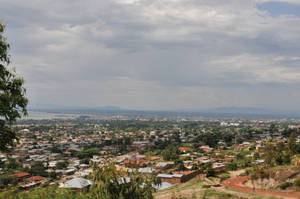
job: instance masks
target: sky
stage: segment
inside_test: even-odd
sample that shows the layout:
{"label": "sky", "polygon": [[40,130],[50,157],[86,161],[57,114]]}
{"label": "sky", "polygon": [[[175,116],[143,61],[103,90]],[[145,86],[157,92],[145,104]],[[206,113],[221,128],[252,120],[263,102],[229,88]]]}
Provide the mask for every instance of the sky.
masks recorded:
{"label": "sky", "polygon": [[82,106],[91,107],[114,106],[130,109],[157,110],[198,110],[217,107],[257,107],[287,110],[300,110],[300,0],[282,0],[278,1],[260,0],[86,0],[1,0],[0,18],[6,25],[5,35],[11,46],[10,50],[12,65],[16,67],[18,74],[24,77],[31,108],[44,108],[56,106]]}

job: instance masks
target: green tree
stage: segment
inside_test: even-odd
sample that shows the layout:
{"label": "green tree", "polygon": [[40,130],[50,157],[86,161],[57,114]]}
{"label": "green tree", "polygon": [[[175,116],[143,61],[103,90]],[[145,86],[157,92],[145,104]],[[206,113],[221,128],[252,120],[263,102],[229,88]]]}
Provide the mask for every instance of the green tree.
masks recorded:
{"label": "green tree", "polygon": [[294,184],[298,187],[300,187],[300,178],[297,178],[294,182]]}
{"label": "green tree", "polygon": [[255,152],[253,156],[254,160],[256,160],[260,158],[260,154],[257,152]]}
{"label": "green tree", "polygon": [[10,184],[16,185],[17,183],[17,179],[14,177],[6,175],[2,176],[0,176],[0,189],[2,189],[6,187]]}
{"label": "green tree", "polygon": [[53,153],[63,153],[63,151],[57,147],[55,146],[51,148],[50,147],[50,151]]}
{"label": "green tree", "polygon": [[95,155],[99,155],[99,151],[100,151],[99,149],[95,149],[91,148],[92,149],[89,149],[82,151],[76,153],[76,156],[80,159],[88,158],[92,158],[94,154]]}
{"label": "green tree", "polygon": [[161,155],[162,155],[164,160],[168,161],[173,160],[175,160],[179,158],[179,151],[176,146],[172,145],[168,145],[162,152]]}
{"label": "green tree", "polygon": [[175,162],[177,170],[181,170],[179,171],[184,170],[186,169],[182,160],[176,160]]}
{"label": "green tree", "polygon": [[277,153],[276,146],[272,143],[267,143],[264,150],[264,154],[265,164],[269,166],[275,165],[274,164],[274,157],[276,156],[273,156]]}
{"label": "green tree", "polygon": [[211,177],[215,176],[215,172],[213,168],[212,167],[212,163],[210,162],[203,164],[200,165],[200,169],[205,175],[206,173],[206,177]]}
{"label": "green tree", "polygon": [[33,175],[35,175],[47,177],[48,175],[46,171],[46,169],[43,164],[42,162],[38,161],[36,162],[34,162],[30,170],[30,173]]}
{"label": "green tree", "polygon": [[7,162],[6,167],[8,169],[15,169],[22,166],[15,160],[16,159],[10,158],[8,160],[8,164]]}
{"label": "green tree", "polygon": [[62,162],[58,162],[56,165],[56,168],[59,169],[66,169],[68,167],[69,163],[66,161]]}
{"label": "green tree", "polygon": [[16,132],[13,131],[12,126],[17,118],[21,118],[23,115],[27,115],[26,107],[29,102],[25,96],[26,90],[23,86],[24,82],[23,78],[17,77],[16,73],[14,69],[9,69],[8,67],[10,63],[10,57],[8,53],[10,46],[6,41],[6,39],[3,34],[5,27],[4,25],[0,23],[0,119],[0,151],[6,151],[8,148],[8,146],[13,146],[14,141],[17,137]]}
{"label": "green tree", "polygon": [[296,136],[296,135],[293,131],[293,134],[292,132],[288,140],[288,149],[291,155],[294,155],[297,151]]}
{"label": "green tree", "polygon": [[235,163],[230,163],[226,165],[226,168],[229,170],[234,171],[238,169],[238,165]]}

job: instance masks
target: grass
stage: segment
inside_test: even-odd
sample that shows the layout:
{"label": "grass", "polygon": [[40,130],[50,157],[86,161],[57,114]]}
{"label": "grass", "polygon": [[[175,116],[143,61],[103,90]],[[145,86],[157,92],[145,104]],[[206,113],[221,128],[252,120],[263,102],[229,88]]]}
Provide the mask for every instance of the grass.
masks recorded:
{"label": "grass", "polygon": [[206,198],[211,199],[209,198],[216,199],[225,199],[229,198],[236,199],[244,199],[241,197],[235,196],[231,194],[221,192],[211,189],[206,189],[202,188],[202,185],[209,184],[209,181],[219,182],[217,178],[211,178],[208,180],[210,181],[203,180],[199,180],[193,179],[185,183],[177,184],[167,189],[159,191],[158,192],[154,194],[155,199],[170,199],[170,198],[175,196],[180,199],[199,199]]}
{"label": "grass", "polygon": [[224,193],[213,190],[208,190],[208,189],[204,191],[201,197],[201,199],[217,198],[218,199],[244,199],[241,197],[235,196],[231,194]]}

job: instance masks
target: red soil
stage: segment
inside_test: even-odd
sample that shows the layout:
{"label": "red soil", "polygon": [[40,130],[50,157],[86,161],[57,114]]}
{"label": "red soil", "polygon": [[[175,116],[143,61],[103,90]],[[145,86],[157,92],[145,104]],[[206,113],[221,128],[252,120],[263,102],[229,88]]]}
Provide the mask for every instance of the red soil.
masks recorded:
{"label": "red soil", "polygon": [[247,176],[243,176],[245,177],[237,177],[228,179],[223,181],[222,184],[222,185],[232,189],[245,192],[252,193],[260,195],[264,195],[282,197],[287,197],[296,198],[300,198],[300,193],[293,193],[274,191],[268,190],[254,189],[249,187],[243,186],[244,183],[249,180],[249,177]]}

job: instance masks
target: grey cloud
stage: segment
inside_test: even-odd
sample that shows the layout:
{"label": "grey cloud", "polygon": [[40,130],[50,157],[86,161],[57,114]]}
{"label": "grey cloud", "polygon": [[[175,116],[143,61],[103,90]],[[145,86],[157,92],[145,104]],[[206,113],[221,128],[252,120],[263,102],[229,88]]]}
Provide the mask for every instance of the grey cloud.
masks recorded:
{"label": "grey cloud", "polygon": [[[12,45],[12,59],[20,74],[25,77],[29,97],[33,104],[49,103],[66,104],[71,101],[72,105],[114,105],[133,108],[162,108],[162,109],[223,106],[279,106],[297,106],[297,102],[282,96],[280,94],[288,95],[299,82],[300,70],[297,66],[299,62],[298,55],[300,43],[300,18],[282,16],[274,18],[256,8],[256,3],[263,1],[243,0],[230,0],[225,2],[220,0],[178,0],[174,1],[120,0],[99,1],[93,0],[83,1],[35,1],[5,0],[0,10],[3,19],[7,24],[7,36]],[[289,105],[282,104],[289,101]]]}

